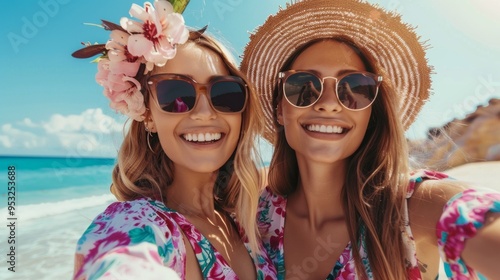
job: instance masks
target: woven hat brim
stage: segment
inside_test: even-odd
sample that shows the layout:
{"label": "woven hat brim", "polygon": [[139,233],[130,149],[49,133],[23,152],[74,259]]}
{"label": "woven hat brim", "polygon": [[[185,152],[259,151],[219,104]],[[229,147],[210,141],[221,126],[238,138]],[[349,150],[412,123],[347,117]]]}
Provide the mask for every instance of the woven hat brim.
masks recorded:
{"label": "woven hat brim", "polygon": [[272,95],[279,69],[287,59],[301,46],[313,40],[340,36],[347,37],[370,54],[389,75],[383,79],[389,79],[393,84],[395,91],[399,98],[401,120],[405,130],[412,124],[421,108],[429,96],[431,83],[430,76],[432,69],[428,64],[424,54],[426,48],[414,31],[412,27],[402,22],[400,16],[374,5],[356,0],[305,0],[291,5],[272,16],[250,36],[250,40],[245,49],[241,65],[241,69],[254,85],[262,105],[266,120],[264,137],[274,144],[275,130],[273,120]]}

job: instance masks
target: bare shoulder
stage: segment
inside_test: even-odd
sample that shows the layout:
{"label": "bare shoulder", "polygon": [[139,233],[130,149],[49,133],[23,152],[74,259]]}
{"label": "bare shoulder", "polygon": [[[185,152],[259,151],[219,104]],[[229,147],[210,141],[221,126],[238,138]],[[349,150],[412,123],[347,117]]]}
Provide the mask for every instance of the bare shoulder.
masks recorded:
{"label": "bare shoulder", "polygon": [[472,187],[466,183],[453,180],[425,180],[417,185],[414,193],[410,199],[408,204],[409,212],[410,225],[415,235],[425,239],[429,239],[435,242],[436,238],[435,233],[436,225],[442,215],[444,207],[446,204],[452,197],[461,192]]}
{"label": "bare shoulder", "polygon": [[467,183],[454,180],[446,179],[444,180],[425,180],[418,184],[416,188],[414,193],[410,199],[412,201],[418,201],[425,204],[440,205],[442,209],[443,206],[455,195],[473,187]]}

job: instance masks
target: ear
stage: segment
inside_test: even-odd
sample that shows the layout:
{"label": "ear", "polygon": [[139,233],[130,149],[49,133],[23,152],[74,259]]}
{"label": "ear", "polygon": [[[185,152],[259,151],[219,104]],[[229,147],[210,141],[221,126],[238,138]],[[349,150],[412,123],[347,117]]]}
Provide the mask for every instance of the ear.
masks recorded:
{"label": "ear", "polygon": [[277,106],[276,111],[277,120],[278,124],[283,125],[283,116],[281,102],[279,102]]}

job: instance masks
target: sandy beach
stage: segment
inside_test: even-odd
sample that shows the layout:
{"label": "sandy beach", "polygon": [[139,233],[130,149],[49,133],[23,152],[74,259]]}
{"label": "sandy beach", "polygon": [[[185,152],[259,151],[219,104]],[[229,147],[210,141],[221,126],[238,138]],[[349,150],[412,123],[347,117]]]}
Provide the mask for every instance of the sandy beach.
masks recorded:
{"label": "sandy beach", "polygon": [[[12,273],[6,270],[5,263],[1,264],[0,279],[71,279],[73,268],[73,256],[78,239],[95,216],[105,209],[106,205],[100,205],[49,217],[43,217],[26,221],[19,219],[17,234],[17,257],[16,272]],[[457,179],[473,183],[478,186],[490,187],[500,192],[500,162],[486,162],[482,163],[472,163],[448,170],[446,173]],[[7,245],[5,240],[1,240],[0,244],[3,249]]]}
{"label": "sandy beach", "polygon": [[[102,205],[83,209],[54,216],[43,217],[31,220],[25,221],[20,217],[17,224],[16,249],[16,272],[13,273],[7,270],[6,263],[2,261],[0,275],[0,279],[10,279],[14,280],[25,279],[71,279],[73,274],[73,264],[74,254],[76,247],[76,242],[88,226],[94,217],[105,209],[106,205]],[[7,248],[7,245],[3,239],[0,243],[1,248]]]}
{"label": "sandy beach", "polygon": [[491,162],[487,162],[473,163],[467,164],[450,169],[444,172],[458,180],[461,180],[470,183],[474,185],[486,187],[494,189],[497,191],[500,191],[500,161],[495,161]]}

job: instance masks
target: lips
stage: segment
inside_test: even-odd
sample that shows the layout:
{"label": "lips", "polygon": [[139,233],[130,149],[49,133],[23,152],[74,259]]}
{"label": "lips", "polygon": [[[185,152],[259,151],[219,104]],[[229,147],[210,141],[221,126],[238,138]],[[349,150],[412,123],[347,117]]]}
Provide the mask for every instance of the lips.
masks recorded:
{"label": "lips", "polygon": [[182,134],[181,137],[187,141],[192,142],[200,143],[204,143],[215,142],[221,139],[222,135],[222,133],[218,132],[214,133],[208,132],[200,132],[198,133],[190,133]]}

